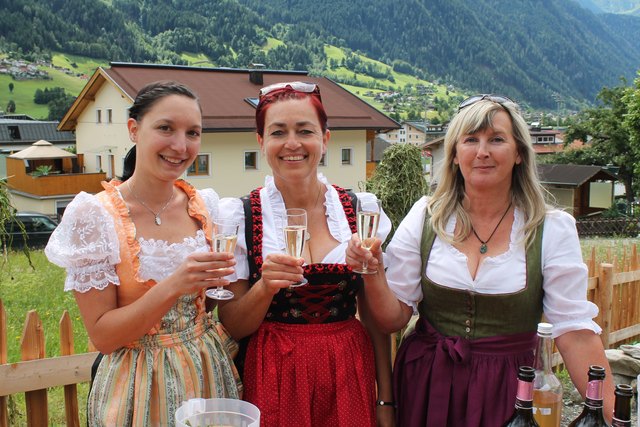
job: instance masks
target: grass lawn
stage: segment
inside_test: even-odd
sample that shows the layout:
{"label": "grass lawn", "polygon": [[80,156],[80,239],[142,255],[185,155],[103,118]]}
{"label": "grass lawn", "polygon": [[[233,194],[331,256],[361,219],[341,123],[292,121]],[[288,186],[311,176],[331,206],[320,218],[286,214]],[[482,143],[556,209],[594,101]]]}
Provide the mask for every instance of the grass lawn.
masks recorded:
{"label": "grass lawn", "polygon": [[[45,336],[45,357],[59,356],[59,322],[64,310],[68,311],[73,324],[75,353],[83,353],[87,351],[87,334],[80,317],[79,311],[72,294],[63,291],[65,271],[49,263],[42,250],[32,252],[31,257],[35,270],[31,269],[24,255],[19,252],[10,253],[8,264],[3,266],[0,271],[0,297],[6,312],[8,362],[16,362],[20,360],[20,342],[27,311],[36,310],[42,322]],[[63,388],[59,387],[50,390],[48,398],[50,425],[65,425]],[[26,412],[23,394],[11,396],[10,409],[10,425],[14,426],[26,425]],[[78,397],[81,417],[80,424],[86,425],[84,405],[88,391],[88,383],[78,384]]]}

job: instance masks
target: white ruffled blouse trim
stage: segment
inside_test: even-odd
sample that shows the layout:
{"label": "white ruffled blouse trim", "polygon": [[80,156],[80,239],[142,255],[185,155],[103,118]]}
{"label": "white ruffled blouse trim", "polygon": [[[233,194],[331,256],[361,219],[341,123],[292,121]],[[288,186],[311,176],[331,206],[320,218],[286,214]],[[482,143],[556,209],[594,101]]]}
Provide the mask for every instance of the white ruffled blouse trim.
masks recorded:
{"label": "white ruffled blouse trim", "polygon": [[[116,271],[116,266],[120,261],[120,247],[114,219],[96,196],[85,192],[80,192],[67,207],[62,220],[52,235],[45,249],[45,253],[50,262],[66,269],[67,273],[64,286],[64,291],[77,291],[83,293],[93,289],[103,290],[110,284],[119,285],[120,281]],[[184,260],[189,253],[209,250],[203,230],[199,229],[195,236],[186,236],[182,242],[170,243],[160,240],[139,238],[140,250],[139,257],[140,261],[139,276],[142,280],[162,280],[170,275]],[[219,216],[219,195],[212,189],[197,190],[205,203],[206,209],[212,219]],[[237,280],[233,274],[230,279]]]}
{"label": "white ruffled blouse trim", "polygon": [[[483,259],[483,263],[498,265],[510,261],[512,258],[514,250],[518,247],[522,233],[521,232],[524,226],[524,217],[519,208],[514,208],[514,221],[511,230],[508,250],[494,256],[488,256]],[[467,256],[456,248],[454,245],[447,244],[446,246],[452,255],[458,259],[467,261]],[[445,230],[449,235],[453,235],[457,221],[457,215],[451,215],[447,223]]]}
{"label": "white ruffled blouse trim", "polygon": [[[326,188],[324,203],[329,231],[334,239],[341,243],[347,241],[351,238],[351,231],[347,222],[343,221],[344,217],[344,210],[337,191],[328,181],[324,175],[320,173],[316,177]],[[267,176],[265,180],[265,190],[272,210],[273,218],[284,218],[286,208],[282,195],[276,186],[272,176]],[[278,246],[284,249],[285,245],[283,235],[279,233],[277,234]]]}

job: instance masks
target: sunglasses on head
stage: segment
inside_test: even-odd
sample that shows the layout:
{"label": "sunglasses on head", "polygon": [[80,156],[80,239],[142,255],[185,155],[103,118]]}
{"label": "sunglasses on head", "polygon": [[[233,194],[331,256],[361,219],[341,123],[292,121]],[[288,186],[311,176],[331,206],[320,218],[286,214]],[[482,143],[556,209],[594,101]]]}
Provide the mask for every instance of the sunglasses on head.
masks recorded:
{"label": "sunglasses on head", "polygon": [[318,85],[314,83],[296,81],[294,82],[288,82],[276,83],[265,87],[260,90],[259,97],[261,98],[267,95],[276,91],[286,90],[288,89],[299,92],[306,93],[320,93]]}
{"label": "sunglasses on head", "polygon": [[509,98],[505,96],[492,94],[479,94],[470,97],[461,102],[458,107],[458,112],[465,108],[478,102],[484,100],[488,100],[495,103],[502,105],[506,103],[511,103],[517,106],[515,102]]}

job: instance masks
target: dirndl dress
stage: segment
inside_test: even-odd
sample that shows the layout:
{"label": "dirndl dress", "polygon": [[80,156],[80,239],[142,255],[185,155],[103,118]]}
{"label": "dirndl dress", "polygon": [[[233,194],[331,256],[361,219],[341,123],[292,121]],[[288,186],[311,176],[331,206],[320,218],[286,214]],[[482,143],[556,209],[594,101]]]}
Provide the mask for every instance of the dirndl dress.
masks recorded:
{"label": "dirndl dress", "polygon": [[[244,365],[244,399],[256,405],[261,410],[261,425],[267,427],[307,426],[358,427],[375,427],[375,368],[373,347],[365,329],[356,317],[356,295],[362,284],[362,279],[343,264],[312,264],[304,267],[308,284],[297,288],[281,290],[273,299],[262,325],[250,338]],[[251,194],[253,244],[250,252],[259,269],[262,264],[262,218],[259,192],[255,189]],[[336,188],[352,229],[355,233],[355,217],[349,196],[342,188]]]}
{"label": "dirndl dress", "polygon": [[424,274],[435,235],[429,221],[425,218],[421,247],[423,263],[421,283],[424,297],[418,306],[420,317],[413,332],[407,335],[400,346],[395,361],[393,375],[394,398],[397,404],[396,425],[404,427],[500,427],[513,413],[517,388],[517,374],[519,366],[532,364],[536,337],[536,327],[542,316],[542,301],[543,295],[541,261],[542,224],[538,229],[534,240],[526,255],[527,283],[523,290],[509,294],[482,294],[450,288],[429,280]]}
{"label": "dirndl dress", "polygon": [[[237,349],[237,345],[205,309],[204,290],[198,294],[182,295],[154,328],[141,338],[103,357],[99,364],[88,398],[87,419],[89,426],[175,426],[175,412],[184,401],[196,397],[207,398],[216,397],[241,398],[242,383],[232,360],[232,352]],[[134,301],[156,283],[152,281],[143,282],[138,277],[141,251],[140,243],[135,237],[135,227],[125,204],[116,188],[118,184],[115,180],[110,183],[103,183],[105,190],[96,196],[112,217],[118,237],[121,262],[115,267],[120,283],[117,290],[119,305],[124,306]],[[195,245],[210,245],[211,224],[205,203],[194,188],[180,179],[175,185],[189,196],[188,212],[201,226]]]}

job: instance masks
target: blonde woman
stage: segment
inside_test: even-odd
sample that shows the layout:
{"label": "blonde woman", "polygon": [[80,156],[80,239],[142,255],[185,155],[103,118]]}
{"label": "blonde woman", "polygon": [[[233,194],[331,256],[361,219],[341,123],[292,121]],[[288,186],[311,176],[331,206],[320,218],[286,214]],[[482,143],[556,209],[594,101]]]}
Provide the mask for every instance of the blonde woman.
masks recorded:
{"label": "blonde woman", "polygon": [[[347,251],[347,264],[354,266],[366,259],[378,269],[378,274],[364,278],[367,297],[365,301],[379,326],[386,332],[398,331],[406,325],[415,311],[420,315],[415,331],[406,337],[398,352],[394,370],[394,396],[397,403],[397,426],[496,426],[504,423],[512,412],[516,394],[517,366],[532,364],[537,325],[543,314],[554,326],[553,335],[574,383],[584,397],[589,364],[598,364],[609,368],[598,333],[602,330],[592,319],[597,315],[597,307],[586,300],[587,270],[582,260],[574,219],[567,213],[547,207],[536,171],[535,158],[527,126],[514,102],[500,95],[476,95],[462,102],[445,136],[445,156],[438,185],[433,195],[417,201],[399,227],[387,249],[383,267],[379,242],[370,253],[361,248],[359,239],[354,235]],[[605,387],[605,414],[612,417],[613,389],[610,374]]]}

